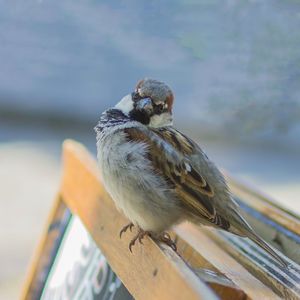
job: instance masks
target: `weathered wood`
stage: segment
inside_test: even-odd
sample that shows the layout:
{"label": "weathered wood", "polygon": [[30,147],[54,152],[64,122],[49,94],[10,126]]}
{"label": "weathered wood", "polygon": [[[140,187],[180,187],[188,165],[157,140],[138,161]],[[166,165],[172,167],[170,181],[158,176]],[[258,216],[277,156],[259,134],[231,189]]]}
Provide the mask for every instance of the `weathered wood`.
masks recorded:
{"label": "weathered wood", "polygon": [[260,247],[255,244],[251,241],[247,239],[243,239],[227,233],[218,232],[211,230],[204,230],[206,235],[211,237],[219,246],[229,253],[257,278],[268,286],[280,296],[286,299],[299,299],[300,291],[300,267],[292,261],[290,261],[290,268],[285,268],[280,265]]}
{"label": "weathered wood", "polygon": [[181,257],[194,271],[198,276],[212,288],[221,299],[226,300],[236,299],[237,300],[241,299],[242,300],[250,299],[244,291],[243,291],[228,278],[223,274],[208,260],[199,253],[195,249],[179,236],[172,233],[172,238],[177,240],[176,241],[178,251]]}
{"label": "weathered wood", "polygon": [[277,223],[285,227],[292,232],[300,236],[300,221],[299,217],[294,216],[289,212],[285,211],[283,207],[282,207],[273,200],[252,188],[251,189],[241,183],[235,179],[227,175],[226,178],[234,195],[242,199],[245,203],[273,220]]}
{"label": "weathered wood", "polygon": [[131,255],[128,249],[128,244],[133,235],[127,232],[121,240],[118,235],[120,228],[129,221],[116,210],[112,201],[99,182],[99,174],[94,161],[81,145],[71,141],[64,142],[64,173],[61,187],[61,191],[63,199],[74,213],[78,215],[114,270],[134,297],[138,299],[217,299],[215,293],[193,273],[191,269],[168,247],[162,250],[150,238],[145,238],[144,242],[144,246],[138,245],[135,246]]}
{"label": "weathered wood", "polygon": [[[278,265],[258,247],[252,245],[249,241],[189,224],[182,224],[176,227],[172,234],[177,240],[178,250],[180,257],[169,248],[162,245],[158,245],[149,238],[143,240],[144,244],[134,246],[132,255],[128,249],[128,244],[134,233],[126,232],[120,241],[119,236],[119,229],[129,221],[117,211],[111,199],[102,186],[99,171],[95,160],[82,145],[73,141],[66,141],[63,146],[64,170],[60,190],[60,199],[56,204],[47,226],[47,233],[43,237],[31,268],[22,299],[37,299],[41,292],[56,249],[58,234],[54,228],[61,228],[62,214],[70,208],[73,213],[77,214],[113,269],[134,297],[138,299],[215,299],[219,296],[223,299],[278,299],[278,295],[290,299],[297,299],[299,295],[298,285],[300,277],[299,266],[295,265],[289,270],[278,269]],[[278,247],[282,246],[283,252],[293,259],[297,259],[300,248],[295,246],[299,244],[300,221],[259,195],[229,180],[232,190],[246,212],[246,216],[261,236]]]}
{"label": "weathered wood", "polygon": [[236,199],[240,204],[245,214],[245,216],[255,231],[269,243],[295,262],[300,264],[300,219],[293,216],[285,211],[265,196],[262,195],[258,192],[250,189],[242,185],[235,180],[233,180],[228,177],[228,181]]}
{"label": "weathered wood", "polygon": [[22,291],[21,298],[25,300],[40,299],[42,292],[43,286],[47,277],[59,246],[59,240],[61,237],[61,233],[66,227],[70,218],[71,214],[64,203],[61,201],[61,197],[58,195],[56,198],[54,205],[49,215],[42,237],[32,258],[24,286]]}
{"label": "weathered wood", "polygon": [[246,269],[228,254],[223,248],[218,245],[200,228],[188,223],[185,223],[175,227],[175,232],[205,258],[234,283],[251,298],[256,299],[280,299],[271,289],[267,287],[246,270]]}
{"label": "weathered wood", "polygon": [[[269,255],[260,247],[256,245],[248,239],[242,239],[231,234],[207,229],[203,229],[206,235],[213,239],[220,247],[231,255],[258,279],[263,282],[279,295],[286,298],[293,299],[298,299],[300,294],[300,267],[293,261],[285,258],[291,265],[289,269],[283,268]],[[300,236],[295,233],[299,220],[294,217],[290,217],[286,212],[282,211],[276,206],[272,207],[272,202],[268,201],[261,197],[256,193],[249,191],[245,195],[246,188],[239,191],[237,184],[234,189],[234,195],[240,203],[245,212],[245,215],[257,233],[258,233],[269,242],[287,254],[297,262],[299,258],[300,245],[299,244]],[[271,217],[263,214],[268,211],[272,211]],[[275,221],[271,218],[275,216]],[[276,221],[282,221],[278,224]]]}

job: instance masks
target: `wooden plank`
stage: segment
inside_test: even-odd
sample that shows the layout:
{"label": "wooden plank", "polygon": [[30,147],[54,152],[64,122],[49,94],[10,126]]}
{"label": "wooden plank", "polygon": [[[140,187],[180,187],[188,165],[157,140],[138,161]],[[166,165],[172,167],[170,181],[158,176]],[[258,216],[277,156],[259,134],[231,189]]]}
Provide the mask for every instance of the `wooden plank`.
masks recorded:
{"label": "wooden plank", "polygon": [[228,278],[223,274],[204,257],[185,241],[175,234],[171,234],[176,241],[178,253],[179,253],[181,257],[194,271],[198,276],[212,288],[221,299],[226,300],[239,299],[243,300],[250,299],[243,291]]}
{"label": "wooden plank", "polygon": [[60,240],[71,216],[70,212],[62,201],[59,195],[56,198],[55,203],[49,215],[43,234],[30,263],[25,282],[21,295],[21,299],[27,300],[36,299],[40,299],[40,298],[44,284],[56,255],[57,250],[59,246]]}
{"label": "wooden plank", "polygon": [[[62,198],[81,218],[86,227],[107,258],[113,268],[135,298],[151,298],[164,299],[185,297],[183,299],[216,299],[216,294],[223,299],[276,299],[276,294],[258,280],[262,280],[283,297],[296,300],[299,290],[292,289],[287,283],[286,279],[297,281],[299,276],[297,267],[293,268],[287,273],[273,269],[269,270],[270,265],[264,265],[266,257],[261,258],[260,250],[255,248],[248,251],[251,255],[242,253],[249,245],[240,241],[236,241],[234,236],[225,236],[191,226],[187,229],[184,224],[176,228],[180,258],[167,247],[159,247],[150,239],[145,239],[144,246],[139,245],[134,248],[134,255],[129,253],[127,246],[132,235],[129,231],[121,241],[118,237],[119,230],[128,220],[118,213],[109,197],[102,187],[98,168],[95,161],[81,145],[75,142],[69,141],[64,144],[65,169],[61,189]],[[47,239],[43,238],[25,287],[22,299],[37,299],[42,287],[41,283],[44,282],[51,265],[51,251],[55,253],[55,232],[51,230],[57,226],[57,221],[48,227],[51,229]],[[281,213],[279,208],[274,205],[276,214],[270,215],[280,222],[280,226],[285,226],[286,230],[293,230],[292,234],[296,235],[297,227],[293,225],[293,218]],[[256,204],[251,206],[261,213],[266,213],[265,207],[273,205],[262,199],[254,200],[245,194],[239,194],[247,205]],[[50,219],[59,220],[66,209],[60,201],[58,201]],[[250,257],[254,255],[265,260],[259,268],[256,260]],[[251,275],[240,263],[241,263],[256,276]],[[214,293],[204,283],[205,282],[216,292]],[[286,232],[282,232],[282,238],[285,238]],[[235,259],[231,258],[228,254],[233,255]]]}
{"label": "wooden plank", "polygon": [[270,244],[272,245],[282,253],[298,264],[300,263],[300,236],[287,228],[278,223],[268,216],[258,211],[247,204],[243,202],[241,198],[236,198],[236,200],[240,205],[244,212],[245,217],[255,231]]}
{"label": "wooden plank", "polygon": [[289,261],[290,265],[289,268],[285,268],[280,265],[269,255],[261,248],[248,239],[244,239],[224,232],[217,232],[214,230],[204,230],[205,234],[209,236],[221,247],[231,255],[260,280],[267,285],[280,296],[286,299],[300,299],[300,267],[292,261]]}
{"label": "wooden plank", "polygon": [[300,220],[284,211],[274,204],[272,204],[272,201],[265,196],[260,195],[259,193],[248,188],[233,180],[228,177],[227,180],[228,180],[232,191],[236,199],[245,213],[246,218],[256,232],[268,242],[283,253],[288,257],[299,264],[300,264]]}
{"label": "wooden plank", "polygon": [[226,178],[234,195],[241,199],[248,205],[267,216],[279,224],[298,235],[300,235],[300,220],[298,216],[294,216],[289,212],[285,211],[283,207],[278,204],[276,206],[276,201],[265,195],[257,191],[253,188],[249,188],[245,185],[234,179],[227,174]]}
{"label": "wooden plank", "polygon": [[223,274],[204,257],[198,252],[190,245],[184,240],[174,234],[172,235],[176,240],[177,248],[180,255],[185,261],[194,271],[197,275],[211,287],[221,299],[227,300],[236,299],[241,299],[245,300],[249,298],[245,293],[228,278]]}
{"label": "wooden plank", "polygon": [[118,235],[121,227],[128,222],[125,217],[118,212],[110,198],[101,185],[99,173],[94,160],[80,144],[72,141],[66,141],[63,148],[64,166],[64,171],[61,189],[63,199],[74,213],[78,215],[114,270],[134,297],[138,299],[217,299],[215,293],[193,273],[191,269],[168,247],[162,249],[149,238],[145,238],[144,246],[138,245],[134,247],[132,255],[128,249],[128,244],[133,234],[128,233],[120,240]]}
{"label": "wooden plank", "polygon": [[174,231],[197,251],[215,266],[219,270],[235,283],[238,286],[251,298],[256,299],[280,299],[273,291],[262,283],[245,269],[245,268],[234,259],[221,247],[198,227],[191,224],[185,223],[175,227]]}

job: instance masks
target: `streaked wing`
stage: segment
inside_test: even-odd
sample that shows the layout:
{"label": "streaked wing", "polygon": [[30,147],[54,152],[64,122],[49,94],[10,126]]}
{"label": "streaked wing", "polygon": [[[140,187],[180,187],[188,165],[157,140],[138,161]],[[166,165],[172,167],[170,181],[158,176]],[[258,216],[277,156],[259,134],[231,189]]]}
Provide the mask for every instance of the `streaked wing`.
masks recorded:
{"label": "streaked wing", "polygon": [[148,156],[155,170],[164,177],[167,182],[175,189],[184,206],[197,215],[202,216],[213,223],[217,223],[221,221],[217,216],[215,208],[211,199],[214,194],[212,187],[207,183],[205,179],[195,167],[187,156],[194,153],[195,149],[195,144],[182,134],[171,127],[157,129],[135,128],[127,128],[124,130],[130,141],[142,142],[146,143],[149,151]]}

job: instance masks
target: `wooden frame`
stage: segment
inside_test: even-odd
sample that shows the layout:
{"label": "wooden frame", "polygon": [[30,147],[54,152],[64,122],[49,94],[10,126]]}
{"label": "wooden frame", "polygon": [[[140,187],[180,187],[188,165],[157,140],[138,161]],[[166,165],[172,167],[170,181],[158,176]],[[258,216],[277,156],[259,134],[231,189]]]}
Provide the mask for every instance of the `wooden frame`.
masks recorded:
{"label": "wooden frame", "polygon": [[42,293],[43,288],[55,258],[55,256],[63,236],[63,234],[67,226],[71,216],[71,212],[64,203],[58,195],[55,200],[53,208],[49,216],[46,227],[44,231],[42,239],[33,257],[24,287],[24,291],[22,294],[22,298],[27,299],[39,299]]}
{"label": "wooden frame", "polygon": [[[169,248],[162,245],[158,245],[149,238],[145,239],[144,245],[135,245],[132,255],[128,249],[128,244],[132,234],[128,231],[120,241],[118,233],[121,227],[128,222],[124,216],[116,210],[112,201],[102,186],[97,165],[94,159],[81,144],[69,140],[64,143],[63,150],[63,159],[64,163],[63,176],[57,202],[49,220],[46,231],[48,235],[43,238],[31,267],[22,297],[24,299],[37,299],[47,272],[47,267],[51,265],[51,255],[57,243],[57,235],[52,228],[62,228],[55,223],[62,210],[70,209],[72,213],[78,215],[95,242],[107,259],[110,265],[133,296],[137,299],[253,299],[275,299],[281,297],[292,299],[300,299],[300,270],[295,261],[299,262],[300,228],[300,223],[299,219],[291,215],[252,191],[229,179],[232,190],[245,210],[247,218],[261,235],[268,241],[278,248],[282,246],[282,251],[290,257],[291,269],[285,270],[279,266],[264,251],[247,240],[187,224],[182,224],[174,229],[172,234],[177,240],[179,256]],[[291,251],[291,247],[296,250]]]}

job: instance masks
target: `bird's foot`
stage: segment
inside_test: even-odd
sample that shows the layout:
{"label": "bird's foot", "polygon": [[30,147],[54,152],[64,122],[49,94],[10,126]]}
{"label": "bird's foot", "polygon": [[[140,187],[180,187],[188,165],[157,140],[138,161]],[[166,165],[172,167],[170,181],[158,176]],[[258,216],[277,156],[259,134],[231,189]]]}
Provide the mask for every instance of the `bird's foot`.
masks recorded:
{"label": "bird's foot", "polygon": [[165,243],[167,245],[176,252],[177,252],[177,247],[175,241],[172,240],[170,234],[166,232],[162,232],[159,236],[155,238],[157,241]]}
{"label": "bird's foot", "polygon": [[143,244],[142,239],[146,236],[152,237],[152,233],[149,231],[145,231],[139,228],[138,232],[130,242],[129,245],[129,249],[131,253],[132,251],[132,247],[136,244],[134,243],[138,240],[140,244]]}
{"label": "bird's foot", "polygon": [[125,233],[129,227],[130,232],[131,231],[132,231],[133,226],[134,228],[134,224],[132,223],[130,223],[128,224],[122,228],[119,234],[120,239],[121,238],[123,233]]}
{"label": "bird's foot", "polygon": [[[137,240],[140,244],[144,244],[143,243],[142,241],[145,236],[148,236],[154,239],[155,241],[164,243],[167,245],[176,252],[177,252],[177,248],[176,243],[172,240],[170,235],[166,232],[162,232],[161,234],[157,235],[150,231],[145,231],[138,227],[138,232],[129,243],[129,248],[130,252],[132,252],[132,248],[135,244]],[[122,234],[126,232],[129,228],[131,232],[134,225],[133,223],[129,223],[121,229],[120,234],[119,234],[121,239]]]}

